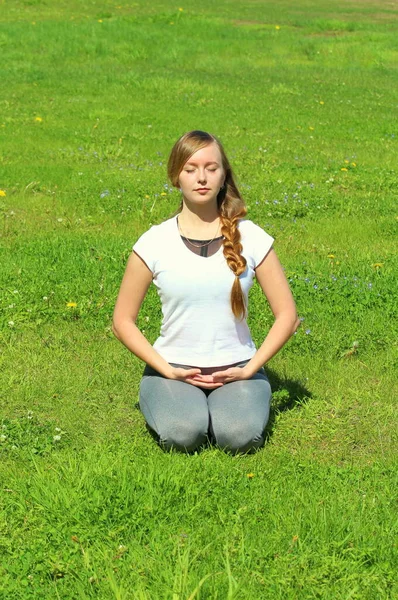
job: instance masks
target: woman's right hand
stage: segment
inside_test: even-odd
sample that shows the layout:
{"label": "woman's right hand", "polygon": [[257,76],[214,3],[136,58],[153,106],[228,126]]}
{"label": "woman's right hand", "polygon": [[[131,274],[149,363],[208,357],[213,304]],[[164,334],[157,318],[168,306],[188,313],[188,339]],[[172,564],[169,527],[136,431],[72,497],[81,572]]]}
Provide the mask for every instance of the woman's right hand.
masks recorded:
{"label": "woman's right hand", "polygon": [[224,385],[220,382],[215,382],[212,375],[202,375],[199,368],[186,369],[179,367],[171,367],[170,375],[169,373],[166,378],[182,381],[188,383],[197,387],[208,389],[215,389]]}

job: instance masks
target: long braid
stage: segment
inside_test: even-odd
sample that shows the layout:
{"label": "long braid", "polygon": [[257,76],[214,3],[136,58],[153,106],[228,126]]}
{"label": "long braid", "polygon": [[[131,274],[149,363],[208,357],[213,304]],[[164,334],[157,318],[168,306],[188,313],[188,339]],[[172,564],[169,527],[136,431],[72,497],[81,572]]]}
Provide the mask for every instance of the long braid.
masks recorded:
{"label": "long braid", "polygon": [[239,220],[245,216],[247,211],[243,204],[239,195],[237,196],[233,193],[235,185],[231,176],[227,185],[227,189],[223,200],[220,207],[221,232],[223,236],[223,253],[229,267],[234,274],[235,278],[231,291],[231,308],[234,316],[242,320],[246,314],[246,304],[239,277],[246,269],[247,262],[242,253],[241,235],[238,226]]}

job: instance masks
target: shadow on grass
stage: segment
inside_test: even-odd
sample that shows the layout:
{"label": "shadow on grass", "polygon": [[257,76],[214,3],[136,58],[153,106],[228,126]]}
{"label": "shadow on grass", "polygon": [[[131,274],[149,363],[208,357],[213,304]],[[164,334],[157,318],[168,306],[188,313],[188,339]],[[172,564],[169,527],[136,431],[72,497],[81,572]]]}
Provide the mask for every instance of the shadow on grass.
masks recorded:
{"label": "shadow on grass", "polygon": [[299,381],[280,377],[277,373],[267,368],[267,375],[271,385],[272,395],[271,407],[269,419],[264,433],[265,443],[272,437],[275,427],[276,419],[279,414],[290,410],[297,409],[306,404],[312,397],[311,392]]}

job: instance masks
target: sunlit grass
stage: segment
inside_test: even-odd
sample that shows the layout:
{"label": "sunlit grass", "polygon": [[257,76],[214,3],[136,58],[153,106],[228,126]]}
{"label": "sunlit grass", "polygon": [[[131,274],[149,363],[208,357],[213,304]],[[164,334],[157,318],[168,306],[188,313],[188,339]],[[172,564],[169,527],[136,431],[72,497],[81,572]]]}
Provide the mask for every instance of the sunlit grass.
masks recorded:
{"label": "sunlit grass", "polygon": [[[388,2],[301,2],[255,3],[192,1],[173,6],[161,0],[134,3],[17,1],[0,3],[1,90],[0,95],[0,367],[1,378],[0,463],[1,494],[0,539],[2,590],[7,598],[234,599],[271,599],[392,600],[397,597],[396,572],[397,419],[396,234],[397,223],[396,14]],[[143,365],[116,341],[110,328],[114,303],[130,249],[141,232],[171,215],[180,201],[166,178],[166,160],[172,143],[184,131],[195,128],[209,129],[223,140],[253,220],[275,237],[275,246],[294,294],[302,324],[287,346],[266,366],[273,389],[273,406],[265,447],[253,456],[233,457],[212,447],[192,456],[162,453],[147,431],[136,400]],[[255,341],[260,344],[272,322],[271,312],[258,288],[252,289],[250,323]],[[160,326],[160,305],[152,288],[142,308],[138,323],[153,342]]]}

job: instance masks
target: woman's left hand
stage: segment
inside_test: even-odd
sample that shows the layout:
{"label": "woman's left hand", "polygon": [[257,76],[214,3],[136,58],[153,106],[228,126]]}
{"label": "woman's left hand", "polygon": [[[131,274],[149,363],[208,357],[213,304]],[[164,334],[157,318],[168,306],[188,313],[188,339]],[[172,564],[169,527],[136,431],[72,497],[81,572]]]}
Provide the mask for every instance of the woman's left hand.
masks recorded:
{"label": "woman's left hand", "polygon": [[[234,381],[245,380],[250,379],[251,375],[244,367],[231,367],[225,370],[212,373],[211,377],[214,383],[229,383]],[[200,376],[195,376],[195,379],[202,376],[198,375]]]}

